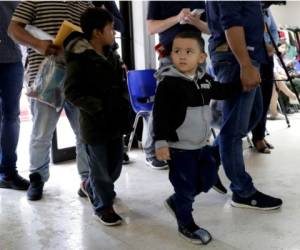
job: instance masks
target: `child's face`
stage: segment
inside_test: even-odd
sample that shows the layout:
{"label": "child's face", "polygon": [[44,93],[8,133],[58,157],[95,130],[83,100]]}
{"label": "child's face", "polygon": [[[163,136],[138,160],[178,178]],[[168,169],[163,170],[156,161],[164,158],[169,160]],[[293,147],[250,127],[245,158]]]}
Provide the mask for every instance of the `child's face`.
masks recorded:
{"label": "child's face", "polygon": [[198,65],[204,63],[206,59],[206,54],[200,50],[199,44],[198,43],[195,39],[189,38],[177,38],[173,41],[173,45],[171,55],[172,61],[178,71],[182,72],[181,73],[190,75],[195,73],[198,67]]}
{"label": "child's face", "polygon": [[113,23],[108,23],[104,28],[101,32],[101,30],[97,30],[97,37],[102,44],[104,46],[108,45],[112,45],[114,43],[115,39],[115,32],[113,27]]}

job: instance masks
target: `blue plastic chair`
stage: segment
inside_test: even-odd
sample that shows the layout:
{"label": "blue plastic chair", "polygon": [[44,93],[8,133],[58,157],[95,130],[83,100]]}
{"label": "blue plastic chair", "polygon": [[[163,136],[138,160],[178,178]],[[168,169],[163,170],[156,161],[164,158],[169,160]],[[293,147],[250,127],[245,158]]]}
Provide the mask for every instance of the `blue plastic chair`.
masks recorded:
{"label": "blue plastic chair", "polygon": [[128,71],[127,82],[129,94],[130,99],[132,107],[136,114],[133,126],[133,129],[130,135],[127,151],[129,152],[131,148],[134,135],[135,135],[137,125],[140,118],[150,114],[152,110],[156,88],[156,80],[154,76],[155,70],[153,69],[146,69],[144,70],[132,70]]}

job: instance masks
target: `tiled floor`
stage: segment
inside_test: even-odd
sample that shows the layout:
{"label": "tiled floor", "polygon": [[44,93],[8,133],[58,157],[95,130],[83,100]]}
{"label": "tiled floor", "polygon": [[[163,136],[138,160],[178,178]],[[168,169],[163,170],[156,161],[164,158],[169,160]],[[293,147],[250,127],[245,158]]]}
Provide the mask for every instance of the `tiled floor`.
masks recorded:
{"label": "tiled floor", "polygon": [[[171,187],[168,181],[168,171],[156,171],[149,168],[144,164],[144,154],[140,151],[133,151],[130,155],[134,163],[124,167],[121,177],[116,184],[117,195],[116,209],[126,221],[123,226],[111,228],[103,226],[93,215],[91,207],[86,199],[79,198],[76,193],[79,186],[79,179],[74,161],[51,166],[51,177],[45,188],[44,198],[37,202],[28,202],[25,193],[9,190],[0,190],[0,250],[53,250],[167,250],[186,249],[229,250],[295,250],[300,249],[300,181],[300,145],[300,115],[294,115],[291,119],[292,128],[287,128],[284,121],[275,121],[269,122],[268,129],[271,134],[267,139],[277,147],[270,156],[254,153],[245,147],[244,155],[249,173],[254,177],[255,186],[263,191],[281,197],[285,203],[281,210],[269,212],[264,212],[245,209],[238,209],[230,206],[230,194],[221,195],[213,191],[199,196],[194,205],[194,215],[197,222],[212,233],[214,240],[207,246],[194,246],[180,238],[177,234],[175,221],[163,206],[163,201],[171,192]],[[27,176],[28,156],[28,141],[30,129],[30,122],[24,122],[22,126],[22,135],[19,147],[19,167],[22,174]],[[221,174],[227,187],[229,183],[222,170]]]}

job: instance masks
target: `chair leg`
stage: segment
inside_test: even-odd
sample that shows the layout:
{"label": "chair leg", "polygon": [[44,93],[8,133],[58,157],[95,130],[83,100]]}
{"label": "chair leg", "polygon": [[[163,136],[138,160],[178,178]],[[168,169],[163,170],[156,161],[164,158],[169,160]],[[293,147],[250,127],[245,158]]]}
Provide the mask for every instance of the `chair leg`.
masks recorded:
{"label": "chair leg", "polygon": [[139,119],[142,116],[138,114],[137,114],[134,121],[133,128],[132,132],[131,132],[127,148],[127,152],[129,152],[131,149],[132,144],[133,140],[136,130]]}

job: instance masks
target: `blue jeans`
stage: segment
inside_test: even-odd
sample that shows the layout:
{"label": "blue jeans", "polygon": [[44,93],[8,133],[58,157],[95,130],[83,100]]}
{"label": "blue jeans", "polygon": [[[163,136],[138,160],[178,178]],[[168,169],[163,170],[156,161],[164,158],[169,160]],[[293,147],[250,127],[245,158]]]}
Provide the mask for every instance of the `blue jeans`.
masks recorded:
{"label": "blue jeans", "polygon": [[[242,197],[248,197],[256,192],[251,176],[246,171],[243,157],[242,138],[246,136],[248,132],[254,128],[260,119],[262,114],[262,99],[260,86],[249,92],[244,92],[233,98],[224,101],[223,106],[223,115],[220,133],[215,143],[219,144],[221,158],[225,172],[231,182],[231,190]],[[225,83],[239,81],[240,75],[240,70],[239,65],[230,52],[224,52],[211,55],[213,67],[218,80],[222,83]]]}
{"label": "blue jeans", "polygon": [[[56,112],[56,110],[49,106],[34,99],[31,99],[31,110],[33,117],[33,124],[31,136],[30,141],[30,173],[38,172],[42,176],[42,181],[46,182],[49,177],[49,165],[50,159],[49,154],[52,141],[53,134],[55,130],[61,112]],[[79,122],[79,110],[75,107],[69,102],[65,101],[64,105],[64,109],[66,113],[68,119],[75,134],[76,138],[76,152],[77,156],[76,158],[78,171],[82,179],[87,178],[89,173],[88,166],[88,161],[84,145],[81,141],[80,137]]]}
{"label": "blue jeans", "polygon": [[176,217],[179,225],[189,225],[194,222],[192,214],[193,209],[192,206],[196,195],[203,191],[206,192],[217,182],[217,170],[220,162],[218,157],[219,153],[217,148],[212,146],[206,146],[197,150],[188,150],[172,149],[170,150],[171,160],[168,161],[169,167],[169,178],[174,188],[175,193],[171,197],[175,205]]}
{"label": "blue jeans", "polygon": [[100,213],[107,208],[111,207],[113,204],[113,199],[115,198],[116,194],[114,190],[114,183],[119,177],[121,173],[123,157],[123,141],[122,137],[110,141],[94,145],[86,144],[86,151],[88,155],[90,173],[89,176],[89,184],[91,188],[93,195],[93,206],[95,211]]}
{"label": "blue jeans", "polygon": [[266,122],[267,114],[269,107],[272,95],[273,87],[274,76],[273,73],[274,67],[273,56],[270,56],[266,64],[262,64],[261,67],[260,72],[262,80],[261,87],[263,102],[263,111],[262,116],[256,127],[252,130],[252,136],[254,143],[259,140],[263,140],[265,136],[266,128]]}
{"label": "blue jeans", "polygon": [[16,165],[17,159],[17,155],[16,150],[19,138],[20,124],[19,113],[20,115],[20,99],[23,82],[23,76],[24,72],[22,62],[16,63],[0,63],[0,78],[1,116],[1,133],[0,131],[1,139],[1,154],[0,175],[6,176],[13,175],[17,173],[17,169]]}

